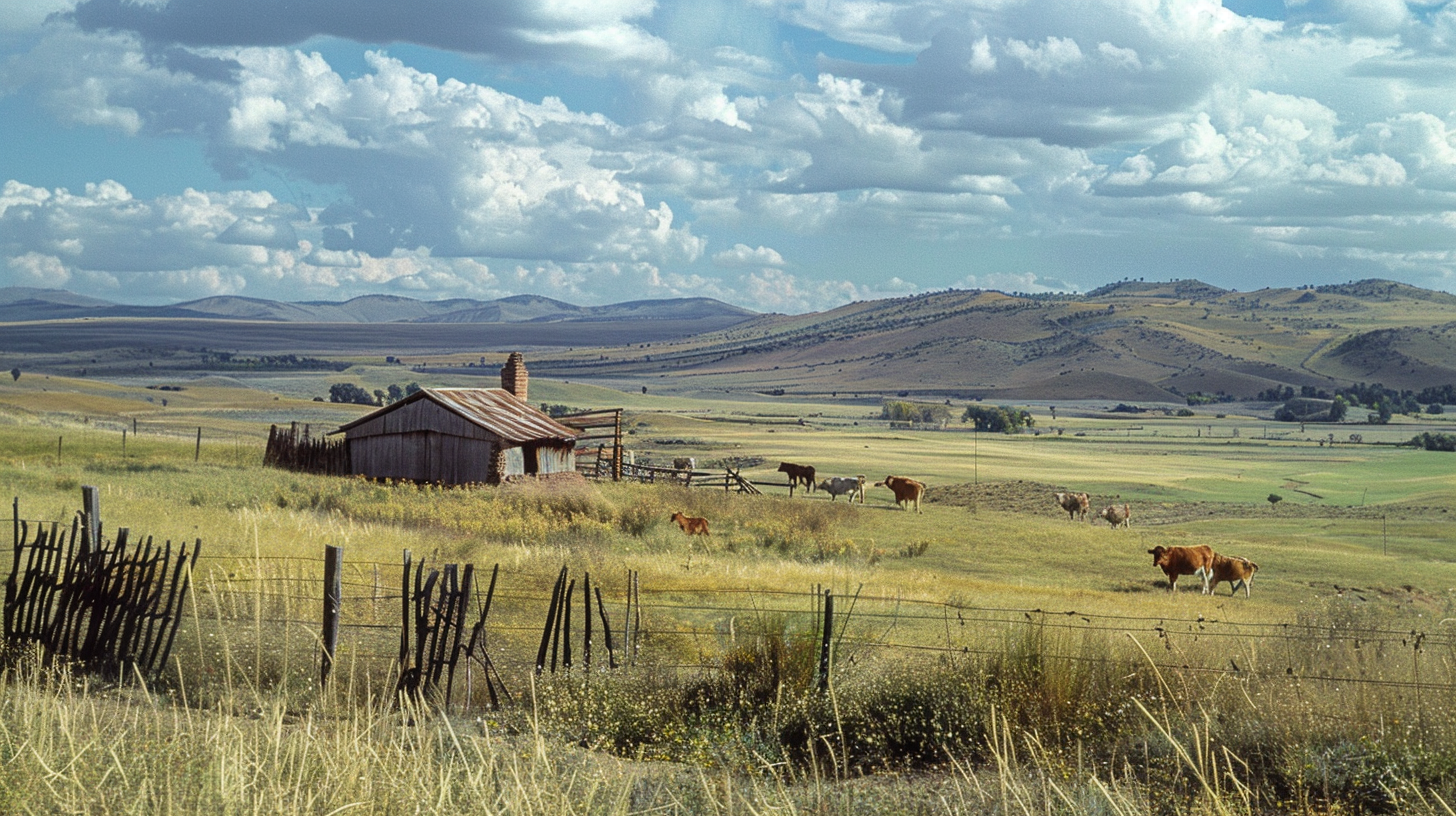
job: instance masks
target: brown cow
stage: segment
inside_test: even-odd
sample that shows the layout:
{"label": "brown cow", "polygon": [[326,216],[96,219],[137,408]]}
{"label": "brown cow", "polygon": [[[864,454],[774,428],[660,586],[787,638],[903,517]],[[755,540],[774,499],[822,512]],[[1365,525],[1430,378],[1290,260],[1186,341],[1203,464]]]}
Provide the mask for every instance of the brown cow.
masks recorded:
{"label": "brown cow", "polygon": [[676,522],[683,532],[689,535],[710,535],[708,524],[706,518],[696,517],[690,517],[686,516],[680,512],[675,512],[670,518],[670,520]]}
{"label": "brown cow", "polygon": [[926,487],[923,483],[906,477],[892,476],[887,476],[883,481],[875,483],[875,487],[887,487],[893,491],[897,505],[904,507],[908,511],[912,502],[916,512],[920,513],[920,500]]}
{"label": "brown cow", "polygon": [[1124,527],[1130,527],[1130,506],[1125,503],[1120,507],[1116,505],[1110,505],[1099,512],[1099,517],[1108,521],[1113,528]]}
{"label": "brown cow", "polygon": [[1083,492],[1058,492],[1054,495],[1060,507],[1069,513],[1069,520],[1085,520],[1090,508],[1090,498],[1088,494]]}
{"label": "brown cow", "polygon": [[1243,557],[1231,557],[1214,554],[1206,582],[1206,593],[1213,594],[1219,582],[1231,582],[1231,595],[1235,593],[1241,583],[1248,599],[1251,582],[1259,567],[1253,562]]}
{"label": "brown cow", "polygon": [[778,468],[778,472],[782,472],[788,475],[789,481],[790,496],[792,497],[795,487],[801,484],[807,487],[809,492],[813,492],[815,488],[816,471],[814,467],[801,465],[785,462],[781,462]]}
{"label": "brown cow", "polygon": [[1176,582],[1179,575],[1192,575],[1199,576],[1203,582],[1204,592],[1207,592],[1207,584],[1214,556],[1212,549],[1208,545],[1164,547],[1160,545],[1146,551],[1153,556],[1153,563],[1162,569],[1169,580],[1170,592],[1176,592]]}

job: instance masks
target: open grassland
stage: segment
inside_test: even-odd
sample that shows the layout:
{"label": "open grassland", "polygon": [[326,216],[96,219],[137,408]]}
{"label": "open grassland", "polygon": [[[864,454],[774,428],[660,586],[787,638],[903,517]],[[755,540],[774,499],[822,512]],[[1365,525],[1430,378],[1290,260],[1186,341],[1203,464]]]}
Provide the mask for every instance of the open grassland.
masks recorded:
{"label": "open grassland", "polygon": [[[896,509],[887,490],[870,488],[864,506],[778,490],[756,498],[676,485],[527,485],[461,491],[331,479],[260,468],[265,423],[292,411],[354,411],[236,388],[169,392],[165,409],[146,401],[147,390],[77,384],[36,404],[2,403],[0,477],[18,499],[22,518],[69,521],[82,485],[98,485],[107,527],[126,526],[160,538],[204,540],[196,587],[176,655],[160,686],[97,685],[37,670],[23,654],[4,675],[0,702],[0,812],[531,813],[1446,813],[1456,787],[1456,721],[1445,702],[1456,691],[1456,556],[1447,509],[1456,498],[1451,456],[1369,443],[1404,441],[1414,427],[1359,428],[1364,445],[1244,417],[1038,417],[1041,436],[891,429],[858,406],[714,403],[532,381],[532,400],[601,408],[607,398],[629,407],[629,447],[658,460],[690,454],[700,465],[744,463],[745,474],[779,482],[779,460],[815,464],[823,475],[915,476],[930,485],[922,514]],[[377,643],[344,644],[341,679],[328,694],[317,691],[314,629],[272,622],[257,578],[289,578],[275,559],[316,559],[325,544],[344,547],[350,564],[396,564],[403,549],[435,562],[502,566],[495,650],[518,701],[478,719],[396,708],[389,696],[388,633]],[[592,572],[620,617],[621,574],[636,569],[652,608],[638,667],[616,674],[531,676],[544,592],[561,565]],[[1203,543],[1261,564],[1251,596],[1168,594],[1148,547]],[[807,593],[819,585],[833,589],[844,619],[831,695],[814,691],[814,614]],[[1092,492],[1094,507],[1127,500],[1133,527],[1073,522],[1055,508],[1050,491],[1070,488]],[[205,432],[201,448],[182,424],[119,439],[130,411],[182,411]],[[673,511],[709,518],[714,535],[685,538],[666,518]]]}

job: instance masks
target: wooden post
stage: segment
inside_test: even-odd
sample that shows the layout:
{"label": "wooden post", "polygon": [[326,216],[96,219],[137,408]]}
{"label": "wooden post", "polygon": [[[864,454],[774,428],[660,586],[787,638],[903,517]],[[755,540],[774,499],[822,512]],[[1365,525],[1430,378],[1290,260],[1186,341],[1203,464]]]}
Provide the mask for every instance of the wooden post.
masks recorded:
{"label": "wooden post", "polygon": [[613,647],[611,630],[605,610],[600,587],[594,589],[606,647],[608,654],[608,665],[609,669],[616,669],[617,665]]}
{"label": "wooden post", "polygon": [[[571,605],[577,580],[571,579],[568,584],[563,597],[562,605],[563,613],[561,617],[561,636],[562,648],[561,652],[563,669],[568,670],[572,668],[571,627]],[[555,655],[553,651],[553,673],[555,666]]]}
{"label": "wooden post", "polygon": [[628,655],[628,661],[630,664],[630,655],[632,642],[631,637],[631,619],[633,608],[632,596],[633,576],[633,571],[629,569],[627,572],[627,586],[624,619],[623,644],[625,654]]}
{"label": "wooden post", "polygon": [[823,630],[822,634],[819,667],[818,687],[821,692],[827,692],[829,688],[831,641],[833,626],[833,599],[832,590],[826,588],[823,593],[824,605]]}
{"label": "wooden post", "polygon": [[56,464],[59,466],[61,463],[62,453],[63,435],[58,437]]}
{"label": "wooden post", "polygon": [[132,431],[133,436],[135,436],[137,432],[137,420],[134,416],[133,420]]}
{"label": "wooden post", "polygon": [[614,426],[613,471],[613,481],[619,481],[622,479],[623,459],[621,421],[622,412],[620,408],[615,411]]}
{"label": "wooden post", "polygon": [[195,453],[194,460],[195,462],[200,461],[200,445],[202,437],[202,428],[198,426],[197,432]]}
{"label": "wooden post", "polygon": [[342,597],[341,578],[343,558],[343,549],[337,546],[326,546],[324,565],[324,590],[322,628],[322,645],[321,686],[326,686],[334,663],[338,636],[340,610]]}
{"label": "wooden post", "polygon": [[412,552],[406,548],[403,552],[402,604],[402,624],[399,655],[399,663],[401,674],[405,671],[408,665],[410,618],[410,577],[412,561]]}
{"label": "wooden post", "polygon": [[545,667],[546,658],[551,642],[551,638],[556,626],[556,615],[561,593],[564,587],[567,568],[563,567],[554,585],[551,599],[548,609],[547,617],[538,651],[535,668],[536,674],[540,675]]}
{"label": "wooden post", "polygon": [[122,433],[122,453],[124,459],[126,455],[127,431],[124,427]]}
{"label": "wooden post", "polygon": [[100,549],[101,522],[99,510],[99,492],[96,486],[82,485],[83,499],[83,508],[86,526],[86,534],[88,541],[86,552]]}

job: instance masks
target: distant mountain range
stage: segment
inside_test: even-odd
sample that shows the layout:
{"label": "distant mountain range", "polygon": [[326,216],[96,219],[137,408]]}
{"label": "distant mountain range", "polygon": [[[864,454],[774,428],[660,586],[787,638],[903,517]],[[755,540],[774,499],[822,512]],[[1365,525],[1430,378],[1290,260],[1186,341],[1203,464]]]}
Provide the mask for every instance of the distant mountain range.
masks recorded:
{"label": "distant mountain range", "polygon": [[141,306],[121,304],[56,289],[0,287],[0,323],[87,318],[190,318],[305,323],[509,323],[582,321],[750,319],[758,313],[709,298],[687,298],[633,301],[603,306],[585,307],[535,295],[518,295],[495,300],[455,299],[428,301],[389,295],[367,295],[341,302],[311,301],[294,303],[235,296],[212,297],[166,306]]}
{"label": "distant mountain range", "polygon": [[[134,376],[145,359],[148,371],[207,372],[201,348],[338,357],[385,354],[435,362],[429,371],[472,373],[445,359],[463,350],[493,351],[529,349],[529,368],[538,376],[707,396],[749,392],[792,398],[880,398],[1182,402],[1189,396],[1249,400],[1277,389],[1332,390],[1362,382],[1415,391],[1456,384],[1456,296],[1384,280],[1238,293],[1194,280],[1150,282],[1128,280],[1080,294],[1016,295],[993,291],[950,291],[850,304],[824,312],[798,315],[758,314],[710,299],[640,301],[585,308],[542,297],[519,296],[493,301],[425,301],[372,295],[340,303],[284,303],[236,297],[212,298],[166,307],[125,306],[56,290],[0,289],[0,321],[33,321],[0,326],[0,350],[50,370]],[[61,318],[101,318],[76,322],[33,322]]]}
{"label": "distant mountain range", "polygon": [[989,291],[952,291],[851,304],[823,313],[792,316],[766,315],[728,328],[641,349],[611,349],[605,353],[537,355],[531,362],[533,374],[581,379],[669,376],[675,390],[705,393],[750,390],[785,396],[897,395],[926,399],[1090,399],[1181,402],[1189,395],[1249,399],[1276,387],[1332,389],[1364,382],[1413,391],[1456,383],[1456,296],[1378,279],[1338,285],[1236,292],[1192,280],[1165,282],[1123,281],[1080,295],[1019,296]]}

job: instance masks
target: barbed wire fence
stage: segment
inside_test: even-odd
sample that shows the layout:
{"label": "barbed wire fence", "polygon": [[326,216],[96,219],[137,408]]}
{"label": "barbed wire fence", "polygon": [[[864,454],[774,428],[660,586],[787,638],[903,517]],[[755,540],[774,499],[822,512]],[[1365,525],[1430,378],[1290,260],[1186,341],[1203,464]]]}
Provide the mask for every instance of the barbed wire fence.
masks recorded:
{"label": "barbed wire fence", "polygon": [[[259,687],[318,682],[328,666],[398,687],[406,672],[434,670],[437,682],[451,689],[460,650],[464,649],[461,708],[466,710],[506,705],[534,673],[634,671],[701,673],[722,670],[726,654],[763,636],[800,640],[819,658],[813,672],[821,689],[861,668],[922,660],[944,663],[1005,658],[1010,644],[1035,634],[1041,662],[1106,663],[1187,676],[1209,676],[1308,687],[1385,689],[1397,694],[1456,693],[1456,632],[1434,618],[1425,629],[1365,625],[1356,614],[1282,622],[1250,621],[1191,613],[1185,617],[1128,615],[1075,610],[991,606],[866,592],[860,587],[810,586],[798,591],[706,586],[701,575],[657,579],[648,586],[630,569],[593,573],[567,562],[555,570],[479,566],[491,579],[455,581],[448,612],[420,589],[436,570],[444,587],[457,567],[404,552],[398,563],[350,559],[340,550],[331,568],[323,550],[316,556],[217,555],[204,550],[190,565],[190,579],[169,670],[180,677],[235,678]],[[449,663],[449,676],[422,664],[427,639],[430,659]],[[447,616],[452,622],[441,631],[431,628]],[[572,590],[579,576],[584,587],[579,599]]]}
{"label": "barbed wire fence", "polygon": [[[1187,617],[1145,616],[943,602],[815,586],[796,591],[743,588],[705,588],[697,580],[647,586],[625,569],[612,576],[592,575],[619,668],[691,673],[721,670],[726,652],[759,636],[781,636],[829,646],[832,661],[824,682],[852,666],[923,659],[941,662],[1005,656],[1008,643],[1033,631],[1043,639],[1040,661],[1125,663],[1128,671],[1151,666],[1161,671],[1288,683],[1370,687],[1449,694],[1456,691],[1456,636],[1434,621],[1432,630],[1387,628],[1334,620],[1319,622],[1253,622],[1194,615]],[[324,625],[323,558],[234,557],[200,556],[194,581],[197,612],[184,618],[178,646],[186,662],[189,639],[201,659],[226,641],[243,672],[277,678],[290,663],[300,676],[316,674]],[[585,574],[564,566],[561,572],[501,569],[484,629],[492,666],[507,686],[521,687],[541,666],[541,642],[548,636],[583,655],[583,623],[564,631],[547,620],[564,573]],[[344,560],[335,663],[386,673],[399,671],[403,564]],[[478,616],[486,598],[478,581],[466,618]],[[600,658],[590,671],[610,671],[613,664]],[[584,670],[568,657],[560,670]],[[466,699],[464,707],[486,705],[481,699]]]}

